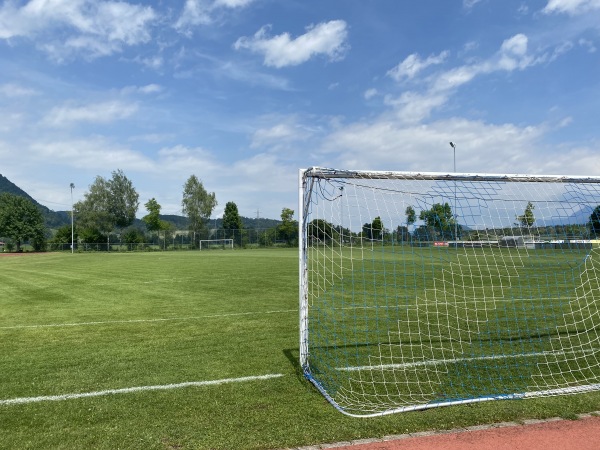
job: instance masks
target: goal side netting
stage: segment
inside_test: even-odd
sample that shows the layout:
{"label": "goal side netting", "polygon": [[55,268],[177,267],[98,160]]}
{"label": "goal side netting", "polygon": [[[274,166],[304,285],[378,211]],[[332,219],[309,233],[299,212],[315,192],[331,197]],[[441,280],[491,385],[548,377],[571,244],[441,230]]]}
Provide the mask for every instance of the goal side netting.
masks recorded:
{"label": "goal side netting", "polygon": [[449,405],[503,399],[518,399],[600,390],[600,177],[545,176],[351,171],[315,168],[299,171],[300,238],[300,361],[305,375],[338,410],[352,416],[372,416]]}

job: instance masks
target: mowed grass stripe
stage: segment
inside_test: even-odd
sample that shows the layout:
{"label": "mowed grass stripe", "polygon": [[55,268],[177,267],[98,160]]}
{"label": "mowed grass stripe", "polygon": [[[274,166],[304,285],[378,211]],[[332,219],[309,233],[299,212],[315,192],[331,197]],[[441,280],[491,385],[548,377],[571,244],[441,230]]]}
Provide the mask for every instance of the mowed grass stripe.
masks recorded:
{"label": "mowed grass stripe", "polygon": [[176,321],[186,321],[206,319],[241,316],[264,315],[275,314],[298,313],[298,309],[288,309],[290,310],[270,311],[247,312],[224,314],[216,314],[203,316],[185,317],[158,318],[154,319],[142,319],[120,320],[107,321],[85,322],[50,324],[24,325],[19,325],[3,327],[0,327],[0,329],[23,329],[72,327],[100,325],[126,324],[163,322]]}

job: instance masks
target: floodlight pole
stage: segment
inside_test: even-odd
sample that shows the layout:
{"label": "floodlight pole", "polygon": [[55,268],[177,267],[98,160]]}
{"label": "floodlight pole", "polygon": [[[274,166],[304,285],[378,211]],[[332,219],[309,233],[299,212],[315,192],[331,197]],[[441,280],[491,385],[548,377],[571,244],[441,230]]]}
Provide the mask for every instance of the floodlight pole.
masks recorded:
{"label": "floodlight pole", "polygon": [[[457,209],[456,211],[457,203],[456,183],[456,179],[454,182],[454,206],[455,228],[455,236],[456,248],[458,248],[458,244],[457,223]],[[456,146],[453,142],[449,142],[450,145],[453,149],[454,174],[456,174]]]}
{"label": "floodlight pole", "polygon": [[70,183],[71,197],[71,245],[72,255],[74,252],[74,211],[73,194],[73,190],[75,187],[74,183]]}

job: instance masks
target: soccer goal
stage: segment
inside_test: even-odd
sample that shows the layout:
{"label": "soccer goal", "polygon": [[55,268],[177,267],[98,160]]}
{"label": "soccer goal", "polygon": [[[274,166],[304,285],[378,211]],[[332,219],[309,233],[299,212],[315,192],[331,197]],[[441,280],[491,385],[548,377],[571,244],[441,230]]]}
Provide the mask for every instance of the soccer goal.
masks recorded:
{"label": "soccer goal", "polygon": [[600,230],[600,177],[543,176],[349,171],[315,168],[299,171],[300,241],[300,361],[305,375],[338,410],[352,416],[373,416],[440,406],[504,399],[519,399],[600,390]]}
{"label": "soccer goal", "polygon": [[233,249],[234,247],[233,239],[212,239],[208,240],[200,240],[199,246],[200,250],[221,249]]}

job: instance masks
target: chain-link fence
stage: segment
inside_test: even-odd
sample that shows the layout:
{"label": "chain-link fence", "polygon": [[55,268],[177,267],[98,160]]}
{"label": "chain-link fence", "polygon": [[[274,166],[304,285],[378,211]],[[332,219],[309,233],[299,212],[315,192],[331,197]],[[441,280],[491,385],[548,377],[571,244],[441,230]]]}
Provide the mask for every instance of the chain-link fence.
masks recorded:
{"label": "chain-link fence", "polygon": [[[74,242],[74,250],[79,252],[96,251],[113,251],[117,252],[144,251],[175,251],[198,250],[235,249],[245,248],[290,247],[297,246],[298,239],[296,234],[290,235],[282,232],[276,228],[267,229],[219,230],[205,230],[196,233],[185,231],[180,231],[146,235],[144,242],[124,242],[119,234],[111,234],[106,242]],[[71,251],[71,242],[51,242],[47,244],[47,251]]]}

